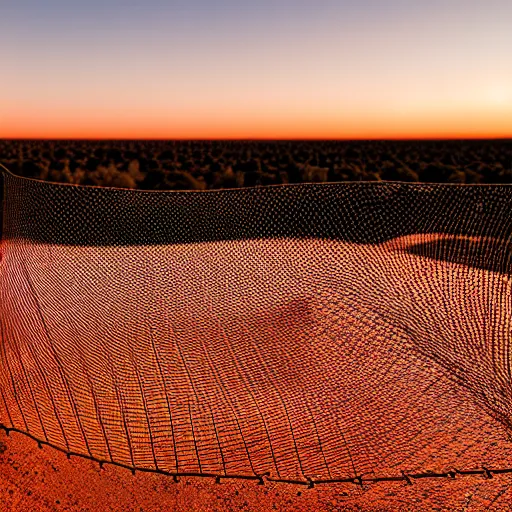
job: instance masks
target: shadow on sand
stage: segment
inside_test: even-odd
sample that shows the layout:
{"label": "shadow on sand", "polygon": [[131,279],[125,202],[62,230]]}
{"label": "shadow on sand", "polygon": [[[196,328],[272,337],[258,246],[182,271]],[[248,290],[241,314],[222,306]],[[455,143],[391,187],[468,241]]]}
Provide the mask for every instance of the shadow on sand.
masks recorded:
{"label": "shadow on sand", "polygon": [[487,238],[481,239],[473,239],[461,237],[455,237],[451,238],[446,238],[414,244],[406,248],[403,252],[437,260],[445,261],[494,272],[508,274],[512,273],[512,245],[511,241]]}

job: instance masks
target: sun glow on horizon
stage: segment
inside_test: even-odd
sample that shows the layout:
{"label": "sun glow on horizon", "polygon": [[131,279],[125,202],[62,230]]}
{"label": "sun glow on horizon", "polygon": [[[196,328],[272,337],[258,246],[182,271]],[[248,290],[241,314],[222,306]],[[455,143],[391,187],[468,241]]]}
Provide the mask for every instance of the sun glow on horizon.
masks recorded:
{"label": "sun glow on horizon", "polygon": [[512,109],[512,90],[505,85],[497,84],[488,89],[486,96],[486,99],[489,104],[494,106],[505,107]]}

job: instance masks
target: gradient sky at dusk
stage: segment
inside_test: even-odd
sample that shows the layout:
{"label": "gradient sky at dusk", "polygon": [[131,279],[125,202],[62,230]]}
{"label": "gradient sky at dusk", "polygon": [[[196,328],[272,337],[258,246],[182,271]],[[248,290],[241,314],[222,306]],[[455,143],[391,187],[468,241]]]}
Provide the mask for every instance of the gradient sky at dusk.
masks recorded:
{"label": "gradient sky at dusk", "polygon": [[297,138],[512,137],[512,4],[511,0],[261,0],[257,2],[190,0],[87,0],[8,0],[0,3],[0,138]]}

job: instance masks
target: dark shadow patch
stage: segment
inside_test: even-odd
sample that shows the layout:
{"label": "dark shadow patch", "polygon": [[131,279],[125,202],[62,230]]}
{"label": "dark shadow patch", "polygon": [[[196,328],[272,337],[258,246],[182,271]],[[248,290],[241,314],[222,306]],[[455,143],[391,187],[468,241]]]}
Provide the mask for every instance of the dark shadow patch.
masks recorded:
{"label": "dark shadow patch", "polygon": [[404,249],[404,252],[436,260],[445,261],[485,270],[504,274],[508,274],[512,273],[512,242],[508,240],[490,238],[478,239],[472,239],[460,237],[453,237],[449,238],[443,238],[436,240],[414,244]]}

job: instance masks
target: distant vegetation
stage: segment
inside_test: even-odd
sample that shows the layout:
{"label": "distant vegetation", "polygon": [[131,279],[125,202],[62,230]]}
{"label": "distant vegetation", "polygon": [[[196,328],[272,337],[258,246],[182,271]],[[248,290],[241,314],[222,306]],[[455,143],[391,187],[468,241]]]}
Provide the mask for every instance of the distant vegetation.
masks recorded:
{"label": "distant vegetation", "polygon": [[512,141],[356,141],[352,142],[324,141],[63,141],[16,141],[2,140],[0,144],[0,162],[15,174],[56,182],[153,190],[188,189],[198,190],[280,184],[286,183],[384,180],[414,182],[485,183],[512,183]]}

